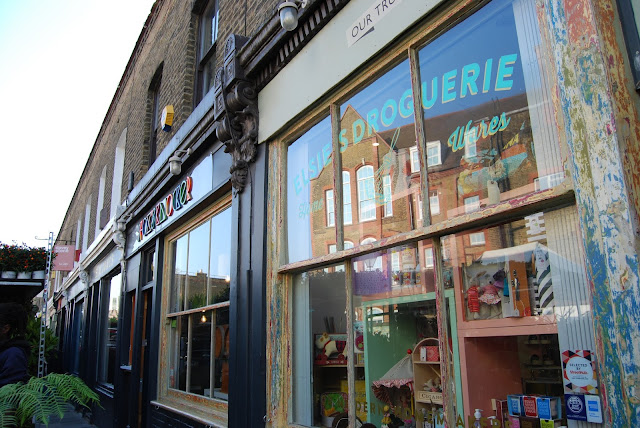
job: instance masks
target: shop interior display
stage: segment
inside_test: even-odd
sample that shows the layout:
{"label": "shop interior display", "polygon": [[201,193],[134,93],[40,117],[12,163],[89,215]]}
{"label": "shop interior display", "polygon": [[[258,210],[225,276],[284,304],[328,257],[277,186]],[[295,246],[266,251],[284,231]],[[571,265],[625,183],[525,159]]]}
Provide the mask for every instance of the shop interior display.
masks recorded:
{"label": "shop interior display", "polygon": [[549,258],[547,246],[534,242],[505,249],[485,251],[480,258],[469,265],[463,267],[463,274],[465,305],[465,317],[467,321],[543,315],[550,314],[553,302]]}

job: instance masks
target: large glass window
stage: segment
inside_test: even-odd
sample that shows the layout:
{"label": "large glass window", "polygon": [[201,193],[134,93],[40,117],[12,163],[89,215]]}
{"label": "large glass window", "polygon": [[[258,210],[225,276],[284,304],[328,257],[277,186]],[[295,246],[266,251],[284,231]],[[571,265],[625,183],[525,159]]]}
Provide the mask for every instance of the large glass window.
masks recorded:
{"label": "large glass window", "polygon": [[[534,400],[554,427],[566,424],[561,363],[578,350],[594,350],[583,253],[575,207],[566,205],[571,196],[569,189],[559,196],[548,192],[529,199],[520,197],[549,189],[566,180],[551,87],[544,71],[549,55],[539,25],[533,0],[493,0],[469,12],[417,47],[418,61],[412,68],[401,52],[391,52],[389,63],[372,64],[351,87],[341,88],[330,102],[332,111],[340,104],[340,119],[332,131],[328,118],[317,123],[288,147],[287,183],[288,219],[287,242],[288,259],[278,272],[287,279],[274,281],[273,288],[292,283],[292,288],[278,304],[291,305],[292,421],[303,426],[342,427],[346,419],[379,425],[432,427],[461,425],[474,425],[474,409],[482,409],[482,417],[493,416],[501,423],[540,426],[543,413],[534,422],[523,410],[506,410],[510,399],[523,408]],[[339,200],[356,200],[352,224],[326,221],[323,214],[331,212],[313,204]],[[343,188],[333,188],[331,161],[340,155]],[[555,209],[538,213],[539,196],[547,206],[562,199]],[[506,216],[498,218],[491,206],[518,198],[518,203],[497,206]],[[354,245],[359,247],[339,254],[339,240]],[[333,152],[330,135],[338,135],[339,143]],[[414,107],[414,94],[420,92],[421,105]],[[319,210],[317,222],[304,216]],[[344,187],[349,177],[354,180],[353,188]],[[414,114],[423,122],[416,127]]]}
{"label": "large glass window", "polygon": [[104,279],[101,283],[101,293],[102,307],[104,310],[101,321],[99,361],[99,374],[98,378],[100,382],[109,386],[113,387],[114,376],[117,365],[116,356],[116,350],[118,334],[118,323],[120,300],[121,287],[122,285],[120,272],[110,278]]}
{"label": "large glass window", "polygon": [[362,242],[364,238],[371,237],[376,241],[395,234],[412,230],[416,227],[411,206],[411,195],[420,188],[420,174],[416,141],[413,99],[409,65],[406,59],[393,67],[342,103],[340,107],[339,142],[339,150],[343,168],[352,172],[356,176],[358,204],[353,226],[344,228],[344,239],[354,242]]}
{"label": "large glass window", "polygon": [[431,191],[439,191],[443,198],[454,203],[443,214],[448,218],[465,213],[466,207],[465,194],[478,194],[479,206],[486,206],[536,191],[536,181],[547,183],[553,175],[553,186],[563,181],[565,176],[554,114],[552,84],[546,78],[544,49],[537,21],[535,3],[525,0],[493,1],[419,50],[422,99],[426,137],[427,141],[438,141],[437,148],[441,162],[430,161],[436,158],[436,146],[429,142],[427,150],[430,168],[429,186]]}
{"label": "large glass window", "polygon": [[213,217],[182,234],[170,239],[168,259],[171,269],[167,284],[170,300],[166,322],[168,326],[167,339],[171,345],[163,349],[168,361],[168,372],[165,379],[168,388],[206,397],[226,400],[229,386],[229,312],[231,229],[231,207],[224,206],[217,209]]}

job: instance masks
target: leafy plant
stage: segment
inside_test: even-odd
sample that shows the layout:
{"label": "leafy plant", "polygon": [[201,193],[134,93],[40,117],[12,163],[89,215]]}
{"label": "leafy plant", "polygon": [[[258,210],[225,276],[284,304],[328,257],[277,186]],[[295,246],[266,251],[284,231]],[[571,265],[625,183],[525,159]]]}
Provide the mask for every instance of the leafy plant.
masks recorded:
{"label": "leafy plant", "polygon": [[[37,371],[40,335],[40,330],[41,322],[39,318],[33,317],[29,317],[26,330],[25,338],[31,345],[31,352],[29,358],[28,365],[30,374],[35,375]],[[45,358],[48,362],[52,361],[57,351],[58,344],[59,340],[52,329],[47,327],[45,330]]]}
{"label": "leafy plant", "polygon": [[66,405],[69,402],[89,408],[93,404],[99,405],[99,396],[93,391],[79,378],[73,375],[52,373],[42,378],[33,377],[26,383],[8,384],[0,389],[0,428],[8,428],[13,426],[24,427],[31,426],[31,421],[48,424],[50,417],[55,415],[60,418],[64,416]]}

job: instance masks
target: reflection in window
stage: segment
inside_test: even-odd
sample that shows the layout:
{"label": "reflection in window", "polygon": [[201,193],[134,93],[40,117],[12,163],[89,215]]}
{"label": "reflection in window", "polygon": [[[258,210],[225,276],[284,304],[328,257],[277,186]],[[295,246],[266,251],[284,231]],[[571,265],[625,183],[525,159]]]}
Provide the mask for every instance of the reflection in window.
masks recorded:
{"label": "reflection in window", "polygon": [[492,1],[420,49],[419,56],[424,126],[427,140],[440,143],[427,143],[428,166],[441,165],[435,173],[438,179],[430,180],[430,191],[438,191],[448,201],[457,201],[457,206],[448,206],[447,217],[467,213],[470,208],[457,197],[461,194],[478,195],[480,205],[491,205],[503,200],[534,192],[537,188],[547,188],[561,183],[565,178],[553,104],[553,83],[544,71],[550,69],[536,14],[535,2],[519,0]]}
{"label": "reflection in window", "polygon": [[334,200],[333,189],[325,191],[326,208],[327,216],[327,226],[330,227],[335,226]]}
{"label": "reflection in window", "polygon": [[409,151],[410,155],[410,159],[411,171],[412,173],[419,172],[420,170],[419,153],[417,147],[418,146],[412,146]]}
{"label": "reflection in window", "polygon": [[437,190],[432,192],[429,192],[430,211],[432,215],[436,215],[440,213],[440,204]]}
{"label": "reflection in window", "polygon": [[357,172],[358,189],[359,215],[360,221],[372,220],[376,218],[374,196],[374,190],[373,167],[368,165],[361,167]]}
{"label": "reflection in window", "polygon": [[351,190],[350,173],[346,171],[343,171],[343,199],[344,213],[343,211],[344,224],[347,225],[352,224],[352,211],[351,194]]}
{"label": "reflection in window", "polygon": [[393,215],[393,208],[391,190],[391,179],[389,175],[385,175],[383,178],[383,187],[384,209],[384,217],[388,217]]}
{"label": "reflection in window", "polygon": [[464,199],[464,203],[465,213],[470,213],[475,211],[479,209],[480,207],[480,203],[479,196],[475,195],[477,196],[472,196]]}
{"label": "reflection in window", "polygon": [[[335,229],[327,227],[328,221],[328,212],[324,205],[326,201],[326,190],[334,187],[334,178],[332,164],[332,149],[331,124],[328,116],[308,130],[287,148],[287,220],[288,262],[293,262],[327,254],[328,244],[335,241]],[[345,210],[345,221],[349,219],[350,205]],[[343,198],[343,203],[351,202],[350,198]],[[335,201],[335,188],[333,196]],[[336,224],[334,218],[332,224]]]}
{"label": "reflection in window", "polygon": [[173,300],[171,311],[167,321],[170,329],[171,350],[168,381],[168,387],[211,398],[227,399],[229,378],[228,364],[229,346],[229,314],[231,231],[231,208],[225,208],[210,219],[171,242],[170,262],[174,267],[170,285],[170,294]]}
{"label": "reflection in window", "polygon": [[121,287],[121,275],[120,273],[107,280],[104,280],[101,285],[103,304],[106,311],[102,318],[100,348],[99,382],[113,386],[114,375],[117,364],[116,357],[116,350],[118,330],[118,324],[119,306]]}
{"label": "reflection in window", "polygon": [[427,143],[427,165],[432,166],[441,165],[441,154],[440,141],[435,142],[431,142]]}

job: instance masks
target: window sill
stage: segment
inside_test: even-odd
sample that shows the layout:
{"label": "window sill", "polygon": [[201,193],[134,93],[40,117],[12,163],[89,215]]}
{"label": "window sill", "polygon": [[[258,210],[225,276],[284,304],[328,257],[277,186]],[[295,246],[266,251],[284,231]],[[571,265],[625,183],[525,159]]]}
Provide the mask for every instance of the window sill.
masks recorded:
{"label": "window sill", "polygon": [[195,421],[210,427],[223,428],[228,426],[228,418],[226,410],[226,403],[224,406],[224,412],[207,407],[196,406],[192,403],[188,402],[174,400],[167,397],[163,397],[158,400],[152,400],[151,405],[169,412],[177,414]]}

